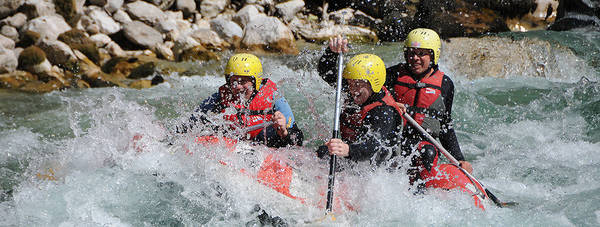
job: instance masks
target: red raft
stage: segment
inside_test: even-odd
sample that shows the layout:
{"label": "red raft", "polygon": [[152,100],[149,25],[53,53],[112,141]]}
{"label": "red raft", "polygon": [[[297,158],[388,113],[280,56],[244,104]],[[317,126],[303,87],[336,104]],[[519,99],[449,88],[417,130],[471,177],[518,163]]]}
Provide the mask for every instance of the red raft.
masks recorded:
{"label": "red raft", "polygon": [[[252,150],[251,153],[260,153],[254,156],[261,163],[258,170],[238,168],[241,173],[253,179],[283,195],[300,203],[324,209],[326,201],[325,200],[327,190],[326,183],[326,177],[317,176],[311,177],[299,177],[298,169],[289,164],[292,162],[282,155],[278,154],[275,149],[267,149],[271,152],[261,150]],[[211,136],[202,136],[196,138],[195,143],[204,147],[217,146],[224,146],[228,151],[228,156],[237,153],[247,153],[248,146],[244,147],[245,143],[240,144],[237,140],[223,137]],[[353,206],[343,192],[345,187],[342,183],[337,190],[334,199],[334,213],[341,213],[348,210],[353,211],[357,209]],[[316,197],[323,199],[316,200],[312,200],[305,198],[309,195],[303,194],[298,191],[294,192],[290,189],[304,187],[308,184],[311,184]],[[220,165],[234,167],[226,161],[216,158]],[[186,150],[186,153],[192,155],[192,151]],[[315,182],[323,182],[319,185],[315,185]]]}
{"label": "red raft", "polygon": [[[300,181],[312,181],[312,185],[316,181],[326,182],[326,177],[315,176],[314,179],[305,179],[299,180],[295,171],[299,171],[288,164],[289,160],[275,152],[271,152],[263,154],[258,161],[261,162],[259,171],[240,168],[240,172],[283,195],[301,203],[324,209],[326,201],[326,185],[324,184],[316,189],[318,195],[321,199],[317,201],[308,201],[305,196],[298,195],[290,190],[296,184]],[[477,181],[472,179],[466,174],[462,168],[452,164],[440,164],[430,172],[424,171],[421,176],[426,179],[425,186],[429,188],[438,188],[450,190],[456,189],[465,192],[472,196],[475,206],[485,211],[486,201],[490,201],[484,187]],[[224,145],[227,150],[229,155],[240,152],[244,148],[240,148],[237,140],[228,138],[212,136],[196,137],[196,144],[203,146],[215,146]],[[335,213],[340,213],[344,210],[356,211],[356,207],[351,203],[349,198],[343,193],[345,185],[341,183],[336,190],[333,209]],[[216,159],[222,166],[230,166],[226,161]],[[187,151],[190,156],[193,152]]]}
{"label": "red raft", "polygon": [[425,181],[425,186],[429,188],[438,188],[450,190],[457,189],[471,195],[474,201],[475,206],[485,211],[485,201],[491,201],[487,194],[484,187],[477,181],[469,177],[465,170],[453,164],[440,164],[430,172],[425,170],[421,173],[421,177],[428,180]]}

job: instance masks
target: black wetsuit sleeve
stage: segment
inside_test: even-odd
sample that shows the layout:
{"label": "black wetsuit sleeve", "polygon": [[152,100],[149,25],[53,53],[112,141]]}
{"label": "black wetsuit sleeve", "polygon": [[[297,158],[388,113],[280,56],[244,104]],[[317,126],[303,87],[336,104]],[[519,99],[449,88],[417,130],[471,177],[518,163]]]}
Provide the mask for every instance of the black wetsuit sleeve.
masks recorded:
{"label": "black wetsuit sleeve", "polygon": [[303,133],[302,131],[295,122],[292,127],[288,128],[287,127],[288,133],[287,137],[282,138],[278,135],[275,128],[271,126],[264,129],[256,136],[254,140],[258,142],[264,143],[266,146],[271,147],[277,148],[289,146],[302,146],[303,142]]}
{"label": "black wetsuit sleeve", "polygon": [[387,143],[389,139],[388,136],[396,134],[396,113],[393,107],[387,106],[378,106],[371,110],[365,118],[362,126],[358,133],[360,135],[356,143],[349,144],[349,159],[357,161],[375,160],[378,164],[391,154],[395,148],[395,144],[391,146]]}
{"label": "black wetsuit sleeve", "polygon": [[442,83],[442,95],[444,98],[444,102],[448,117],[442,126],[442,130],[440,134],[440,141],[443,147],[447,149],[453,157],[459,161],[463,161],[464,157],[461,151],[456,135],[455,131],[452,125],[452,119],[451,117],[453,100],[454,96],[454,86],[452,80],[445,74]]}
{"label": "black wetsuit sleeve", "polygon": [[337,81],[336,81],[338,73],[337,66],[338,57],[339,55],[328,48],[327,48],[325,52],[321,57],[319,60],[318,69],[317,67],[318,72],[322,79],[328,83],[330,85],[335,87]]}

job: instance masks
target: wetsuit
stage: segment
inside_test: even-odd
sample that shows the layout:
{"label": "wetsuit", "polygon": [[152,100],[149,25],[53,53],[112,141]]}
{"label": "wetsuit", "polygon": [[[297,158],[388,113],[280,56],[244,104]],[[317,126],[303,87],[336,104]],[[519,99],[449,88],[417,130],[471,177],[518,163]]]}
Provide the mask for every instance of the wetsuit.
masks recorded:
{"label": "wetsuit", "polygon": [[[386,104],[384,100],[386,96],[386,89],[382,89],[380,92],[372,95],[360,106],[350,103],[351,98],[346,99],[340,120],[341,125],[340,129],[342,136],[342,140],[349,145],[349,154],[348,159],[356,161],[369,161],[373,164],[379,164],[396,155],[396,151],[400,141],[399,135],[402,125],[401,117],[397,110],[391,105]],[[335,86],[337,74],[337,70],[335,64],[337,61],[337,54],[325,54],[320,58],[318,70],[323,79],[333,86]],[[326,155],[328,151],[326,146],[320,146],[317,152],[320,157]],[[364,111],[367,106],[371,106],[371,110]],[[388,92],[388,98],[393,99]],[[345,132],[348,130],[352,131],[352,133]],[[376,107],[372,107],[375,102]],[[362,109],[364,114],[360,114]]]}
{"label": "wetsuit", "polygon": [[[232,109],[235,113],[223,116],[225,119],[231,121],[239,127],[246,127],[253,124],[246,119],[250,119],[257,122],[270,121],[274,112],[279,111],[283,114],[288,121],[287,128],[288,134],[285,138],[281,138],[277,133],[275,128],[271,126],[263,129],[259,129],[248,133],[246,139],[264,144],[270,147],[284,147],[290,145],[302,146],[303,140],[303,133],[298,127],[295,121],[291,108],[284,97],[282,97],[275,89],[264,91],[275,86],[269,79],[263,79],[260,89],[254,92],[249,100],[243,105],[233,108],[231,103],[228,103],[224,94],[228,89],[224,85],[215,93],[201,103],[192,114],[188,123],[184,124],[177,128],[177,132],[184,133],[191,129],[200,121],[201,124],[211,124],[205,115],[209,113],[216,114],[224,114],[227,109]],[[220,131],[223,127],[213,127]],[[256,103],[259,103],[258,107],[253,107]],[[266,95],[260,95],[266,92],[270,92]]]}

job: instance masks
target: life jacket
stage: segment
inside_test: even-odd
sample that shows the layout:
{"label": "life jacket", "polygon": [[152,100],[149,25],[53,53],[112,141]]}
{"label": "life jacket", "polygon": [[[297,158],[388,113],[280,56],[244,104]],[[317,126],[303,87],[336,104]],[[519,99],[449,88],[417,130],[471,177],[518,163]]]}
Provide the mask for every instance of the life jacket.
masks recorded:
{"label": "life jacket", "polygon": [[[385,105],[392,106],[397,112],[399,116],[401,116],[401,112],[399,107],[388,90],[384,87],[381,87],[385,94],[383,98],[367,105],[363,107],[359,110],[349,111],[344,111],[340,119],[342,123],[340,126],[341,135],[344,140],[350,143],[356,142],[357,137],[356,132],[358,128],[362,125],[362,120],[367,116],[368,112],[378,106]],[[402,121],[398,122],[399,126]]]}
{"label": "life jacket", "polygon": [[[229,114],[224,116],[224,119],[232,122],[238,127],[243,128],[252,126],[267,122],[272,120],[274,111],[272,110],[274,101],[273,97],[277,89],[276,84],[268,79],[263,79],[260,88],[257,92],[254,92],[250,99],[244,105],[235,103],[233,99],[233,95],[227,85],[223,85],[219,89],[221,100],[220,104],[221,112],[225,113],[227,107],[232,107],[236,110],[234,114]],[[254,139],[259,134],[262,129],[261,128],[248,132],[249,139]]]}
{"label": "life jacket", "polygon": [[396,97],[396,101],[405,104],[409,104],[408,112],[414,119],[418,123],[429,133],[434,137],[438,138],[441,131],[441,125],[448,119],[448,117],[442,95],[441,97],[442,90],[441,86],[444,75],[441,71],[437,70],[430,76],[419,81],[415,81],[403,67],[401,69],[394,85],[394,89]]}

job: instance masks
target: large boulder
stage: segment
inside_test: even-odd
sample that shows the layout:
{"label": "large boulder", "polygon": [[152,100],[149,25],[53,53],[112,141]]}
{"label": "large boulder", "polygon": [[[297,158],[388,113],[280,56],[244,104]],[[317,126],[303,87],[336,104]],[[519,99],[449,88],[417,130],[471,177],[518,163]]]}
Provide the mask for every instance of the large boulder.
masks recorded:
{"label": "large boulder", "polygon": [[211,28],[223,39],[227,42],[233,44],[240,40],[243,35],[243,31],[241,27],[239,25],[232,21],[221,18],[217,18],[210,21]]}
{"label": "large boulder", "polygon": [[126,38],[130,41],[136,44],[147,48],[151,48],[163,42],[162,34],[153,28],[140,21],[134,21],[124,25],[123,31]]}
{"label": "large boulder", "polygon": [[245,28],[246,24],[253,18],[259,17],[260,13],[257,8],[253,5],[246,5],[241,9],[234,15],[233,20],[239,24],[242,28]]}
{"label": "large boulder", "polygon": [[110,35],[115,33],[119,31],[121,28],[120,24],[117,23],[112,17],[108,15],[104,9],[96,7],[89,7],[86,13],[91,19],[93,23],[97,25],[99,29],[99,32],[105,34]]}
{"label": "large boulder", "polygon": [[12,50],[0,47],[0,73],[6,73],[15,71],[18,65],[18,61],[17,58],[12,51]]}
{"label": "large boulder", "polygon": [[251,50],[262,50],[270,52],[279,52],[287,54],[297,54],[298,52],[296,46],[294,37],[290,29],[277,18],[265,16],[260,16],[250,21],[246,26],[244,30],[244,35],[241,43],[241,47]]}
{"label": "large boulder", "polygon": [[119,9],[113,13],[113,19],[122,24],[125,24],[133,21],[129,15],[124,11]]}
{"label": "large boulder", "polygon": [[23,4],[24,0],[4,0],[0,1],[0,19],[4,18],[11,15],[15,14],[15,13],[20,5],[21,6]]}
{"label": "large boulder", "polygon": [[62,17],[55,15],[50,16],[44,16],[32,19],[25,24],[22,31],[32,31],[40,34],[41,38],[56,39],[58,35],[64,32],[71,30],[71,28],[65,21]]}
{"label": "large boulder", "polygon": [[16,28],[13,27],[9,25],[5,25],[0,28],[0,34],[8,38],[9,38],[15,42],[18,42],[19,40],[19,34]]}
{"label": "large boulder", "polygon": [[177,0],[145,0],[155,5],[162,10],[166,10],[170,8],[175,2]]}
{"label": "large boulder", "polygon": [[104,6],[104,8],[107,12],[112,13],[113,13],[120,9],[122,6],[124,2],[124,0],[107,0],[107,2]]}
{"label": "large boulder", "polygon": [[200,5],[200,12],[204,18],[211,18],[215,17],[225,9],[225,7],[229,4],[229,0],[202,0],[201,4]]}
{"label": "large boulder", "polygon": [[28,18],[34,18],[42,16],[45,16],[56,15],[56,8],[58,8],[54,5],[53,1],[47,0],[39,0],[37,1],[25,1],[25,3],[19,7],[19,11],[24,13],[26,14]]}
{"label": "large boulder", "polygon": [[277,13],[281,16],[284,21],[287,22],[291,21],[300,10],[302,10],[305,5],[304,0],[291,0],[286,2],[275,5],[276,10],[277,8]]}
{"label": "large boulder", "polygon": [[185,14],[184,15],[186,18],[196,12],[196,4],[195,0],[177,0],[176,3],[176,9],[181,11]]}
{"label": "large boulder", "polygon": [[27,16],[23,13],[17,13],[0,21],[0,25],[9,25],[16,28],[21,28],[27,21]]}
{"label": "large boulder", "polygon": [[65,63],[76,59],[75,55],[69,45],[57,40],[42,39],[38,45],[45,53],[48,60],[54,65],[65,64]]}
{"label": "large boulder", "polygon": [[137,1],[130,3],[126,4],[125,9],[134,20],[138,20],[149,24],[154,25],[166,17],[164,13],[161,9],[154,5],[143,1]]}
{"label": "large boulder", "polygon": [[2,48],[6,49],[11,50],[15,48],[15,42],[13,40],[2,35],[0,35],[0,48]]}
{"label": "large boulder", "polygon": [[194,30],[188,35],[191,37],[201,44],[202,45],[208,48],[215,49],[221,49],[228,48],[229,44],[225,42],[220,37],[217,33],[209,29],[201,28]]}

